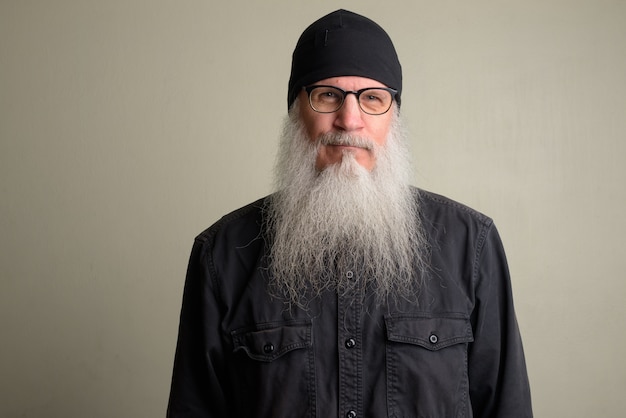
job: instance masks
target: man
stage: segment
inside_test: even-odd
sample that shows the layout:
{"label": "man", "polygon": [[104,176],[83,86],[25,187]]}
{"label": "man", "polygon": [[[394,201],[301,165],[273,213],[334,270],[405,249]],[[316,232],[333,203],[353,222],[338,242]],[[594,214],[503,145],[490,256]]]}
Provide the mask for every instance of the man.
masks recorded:
{"label": "man", "polygon": [[393,44],[383,29],[369,19],[341,9],[314,22],[301,36],[294,51],[288,98],[289,110],[278,155],[276,193],[227,215],[196,238],[187,273],[168,412],[168,417],[532,417],[530,394],[521,341],[513,308],[510,280],[503,248],[491,219],[449,199],[408,186],[410,165],[399,112],[402,86],[402,72]]}

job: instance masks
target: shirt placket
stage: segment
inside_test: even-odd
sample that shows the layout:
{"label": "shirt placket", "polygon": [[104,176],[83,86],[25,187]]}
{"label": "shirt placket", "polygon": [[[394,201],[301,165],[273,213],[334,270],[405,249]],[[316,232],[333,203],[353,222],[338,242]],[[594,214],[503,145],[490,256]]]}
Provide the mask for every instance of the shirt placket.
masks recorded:
{"label": "shirt placket", "polygon": [[361,314],[362,306],[359,279],[354,271],[350,270],[343,273],[348,280],[348,290],[338,293],[338,339],[337,343],[339,363],[339,417],[354,418],[363,416],[362,409],[362,359]]}

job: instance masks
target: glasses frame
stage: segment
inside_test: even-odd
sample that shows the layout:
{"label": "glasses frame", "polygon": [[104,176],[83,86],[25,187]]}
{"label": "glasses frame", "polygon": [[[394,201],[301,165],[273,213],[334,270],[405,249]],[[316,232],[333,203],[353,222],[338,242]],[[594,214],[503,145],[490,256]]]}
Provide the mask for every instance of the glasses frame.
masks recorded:
{"label": "glasses frame", "polygon": [[[335,86],[325,85],[310,85],[308,86],[303,86],[303,90],[305,90],[307,94],[310,107],[316,112],[326,114],[337,112],[343,107],[346,98],[348,94],[354,94],[357,100],[360,110],[369,115],[382,115],[388,112],[391,108],[393,103],[396,98],[398,91],[394,89],[386,87],[369,87],[353,91],[347,91]],[[332,88],[342,93],[342,97],[341,102],[335,111],[321,111],[315,108],[311,100],[311,92],[317,88]],[[389,92],[392,97],[388,108],[384,111],[380,113],[372,113],[365,110],[361,104],[360,97],[362,93],[370,90],[383,90]]]}

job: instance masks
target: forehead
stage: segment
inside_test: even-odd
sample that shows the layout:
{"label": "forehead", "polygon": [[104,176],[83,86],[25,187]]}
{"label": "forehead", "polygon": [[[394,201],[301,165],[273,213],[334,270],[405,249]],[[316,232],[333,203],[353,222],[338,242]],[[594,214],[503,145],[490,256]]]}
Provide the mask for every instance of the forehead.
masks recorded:
{"label": "forehead", "polygon": [[389,87],[376,80],[364,77],[354,76],[341,76],[337,77],[333,77],[320,80],[311,85],[327,85],[339,87],[345,90],[358,90],[363,88],[372,87]]}

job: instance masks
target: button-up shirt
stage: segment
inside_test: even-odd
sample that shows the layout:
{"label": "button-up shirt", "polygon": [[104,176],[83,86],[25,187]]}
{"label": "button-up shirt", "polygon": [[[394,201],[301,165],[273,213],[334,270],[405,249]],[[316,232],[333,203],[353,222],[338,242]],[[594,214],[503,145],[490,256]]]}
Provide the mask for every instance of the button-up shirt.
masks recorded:
{"label": "button-up shirt", "polygon": [[226,216],[197,237],[192,250],[185,285],[168,412],[168,417],[234,417],[238,418],[323,417],[405,417],[418,418],[453,417],[510,418],[532,417],[530,393],[522,345],[514,311],[509,273],[501,240],[491,219],[459,203],[428,192],[414,190],[420,201],[421,221],[431,245],[430,268],[420,287],[418,300],[382,305],[369,295],[358,267],[341,273],[353,284],[340,292],[326,291],[304,309],[288,305],[268,291],[267,249],[264,213],[272,198],[264,198]]}

